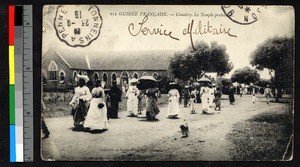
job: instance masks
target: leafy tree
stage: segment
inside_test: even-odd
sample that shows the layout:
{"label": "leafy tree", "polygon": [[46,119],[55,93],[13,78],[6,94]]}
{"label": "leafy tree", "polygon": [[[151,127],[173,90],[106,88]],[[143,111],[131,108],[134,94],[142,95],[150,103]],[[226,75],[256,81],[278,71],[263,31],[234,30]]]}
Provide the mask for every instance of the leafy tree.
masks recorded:
{"label": "leafy tree", "polygon": [[231,62],[229,62],[229,56],[226,52],[226,45],[218,45],[217,42],[213,42],[209,45],[201,40],[200,42],[196,42],[194,46],[196,49],[195,51],[192,47],[188,48],[184,51],[175,53],[173,58],[171,60],[171,66],[173,73],[175,77],[186,81],[192,78],[195,79],[200,77],[205,72],[217,72],[218,76],[222,76],[232,70],[233,66]]}
{"label": "leafy tree", "polygon": [[260,80],[258,80],[255,84],[255,85],[263,87],[267,87],[266,86],[271,84],[270,80],[260,78]]}
{"label": "leafy tree", "polygon": [[235,70],[231,77],[231,79],[234,83],[235,82],[247,84],[254,83],[258,81],[259,81],[260,77],[260,76],[257,71],[258,70],[252,69],[249,67],[245,67],[243,68],[242,68]]}
{"label": "leafy tree", "polygon": [[[262,70],[267,67],[271,76],[271,80],[273,84],[279,91],[277,96],[281,97],[281,89],[288,89],[288,90],[292,89],[293,79],[293,66],[294,44],[294,38],[282,37],[275,36],[268,39],[261,44],[257,46],[256,50],[253,51],[250,56],[250,61],[251,65],[255,66],[257,69]],[[274,73],[274,76],[271,74]]]}
{"label": "leafy tree", "polygon": [[232,83],[231,79],[225,78],[219,78],[218,80],[217,78],[216,85],[216,86],[220,88],[221,89],[223,94],[228,94],[229,90],[232,85]]}
{"label": "leafy tree", "polygon": [[217,71],[219,76],[223,76],[225,74],[229,72],[233,69],[233,67],[232,63],[229,62],[229,56],[226,52],[226,46],[224,45],[218,45],[217,42],[212,42],[211,45],[211,50],[210,61],[208,62],[211,62],[211,69],[208,70],[211,71]]}
{"label": "leafy tree", "polygon": [[167,86],[169,82],[169,79],[167,75],[165,74],[161,74],[163,75],[158,75],[156,79],[157,79],[158,83],[158,88],[160,89],[161,93],[167,93]]}

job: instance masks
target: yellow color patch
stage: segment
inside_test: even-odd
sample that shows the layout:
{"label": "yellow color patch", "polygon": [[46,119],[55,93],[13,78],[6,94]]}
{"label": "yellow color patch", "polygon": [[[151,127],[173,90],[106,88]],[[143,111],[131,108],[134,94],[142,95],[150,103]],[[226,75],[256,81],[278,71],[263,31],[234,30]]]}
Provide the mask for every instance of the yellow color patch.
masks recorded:
{"label": "yellow color patch", "polygon": [[9,46],[9,83],[10,85],[14,85],[15,83],[15,65],[14,50],[14,46]]}

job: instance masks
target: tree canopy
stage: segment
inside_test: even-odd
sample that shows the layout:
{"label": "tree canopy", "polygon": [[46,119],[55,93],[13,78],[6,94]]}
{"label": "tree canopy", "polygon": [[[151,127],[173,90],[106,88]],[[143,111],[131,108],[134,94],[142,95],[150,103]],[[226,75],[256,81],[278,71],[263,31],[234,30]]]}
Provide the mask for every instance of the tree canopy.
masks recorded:
{"label": "tree canopy", "polygon": [[229,56],[226,52],[226,46],[217,44],[217,42],[213,42],[209,45],[202,41],[200,42],[196,42],[194,46],[197,49],[195,50],[191,47],[182,52],[178,52],[174,54],[174,56],[171,60],[171,67],[173,71],[174,76],[178,78],[183,80],[187,80],[191,78],[195,79],[199,77],[205,72],[217,72],[218,76],[222,76],[232,70],[233,66],[231,62],[229,62]]}
{"label": "tree canopy", "polygon": [[[275,36],[268,39],[261,44],[257,46],[256,50],[253,51],[250,56],[250,61],[251,65],[255,66],[257,69],[262,70],[266,68],[269,70],[271,77],[273,83],[275,87],[280,88],[291,88],[293,81],[293,66],[294,44],[294,38],[282,37]],[[272,72],[274,72],[274,76],[272,76]]]}
{"label": "tree canopy", "polygon": [[247,84],[254,83],[258,81],[259,81],[260,77],[260,76],[257,71],[258,70],[252,69],[249,67],[245,67],[243,68],[242,68],[235,70],[231,77],[232,82],[235,82]]}

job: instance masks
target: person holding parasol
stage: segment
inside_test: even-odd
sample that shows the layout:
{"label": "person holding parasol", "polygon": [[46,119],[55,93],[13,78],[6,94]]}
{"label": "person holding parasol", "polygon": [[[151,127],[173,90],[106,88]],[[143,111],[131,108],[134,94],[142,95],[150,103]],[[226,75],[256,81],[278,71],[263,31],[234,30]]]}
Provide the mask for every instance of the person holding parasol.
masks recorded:
{"label": "person holding parasol", "polygon": [[198,81],[203,85],[201,88],[200,92],[202,104],[202,110],[204,114],[210,113],[209,112],[209,104],[210,100],[209,102],[210,96],[210,88],[207,86],[212,82],[208,79],[203,77]]}
{"label": "person holding parasol", "polygon": [[189,87],[190,86],[186,85],[183,90],[184,105],[184,107],[188,107],[188,103],[190,98],[190,94]]}
{"label": "person holding parasol", "polygon": [[159,93],[159,89],[157,87],[157,82],[155,78],[151,76],[142,76],[139,80],[137,87],[141,90],[147,90],[145,91],[146,101],[146,114],[147,120],[156,120],[156,115],[159,114],[160,111],[158,107],[157,98]]}

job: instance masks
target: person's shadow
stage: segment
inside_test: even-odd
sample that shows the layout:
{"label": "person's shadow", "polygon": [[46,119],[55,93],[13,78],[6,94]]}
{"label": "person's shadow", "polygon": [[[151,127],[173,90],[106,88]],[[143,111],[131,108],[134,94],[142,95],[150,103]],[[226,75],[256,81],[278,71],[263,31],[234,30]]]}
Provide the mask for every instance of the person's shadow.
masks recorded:
{"label": "person's shadow", "polygon": [[102,133],[108,130],[106,129],[92,129],[94,130],[89,130],[89,133],[93,134],[97,134]]}

